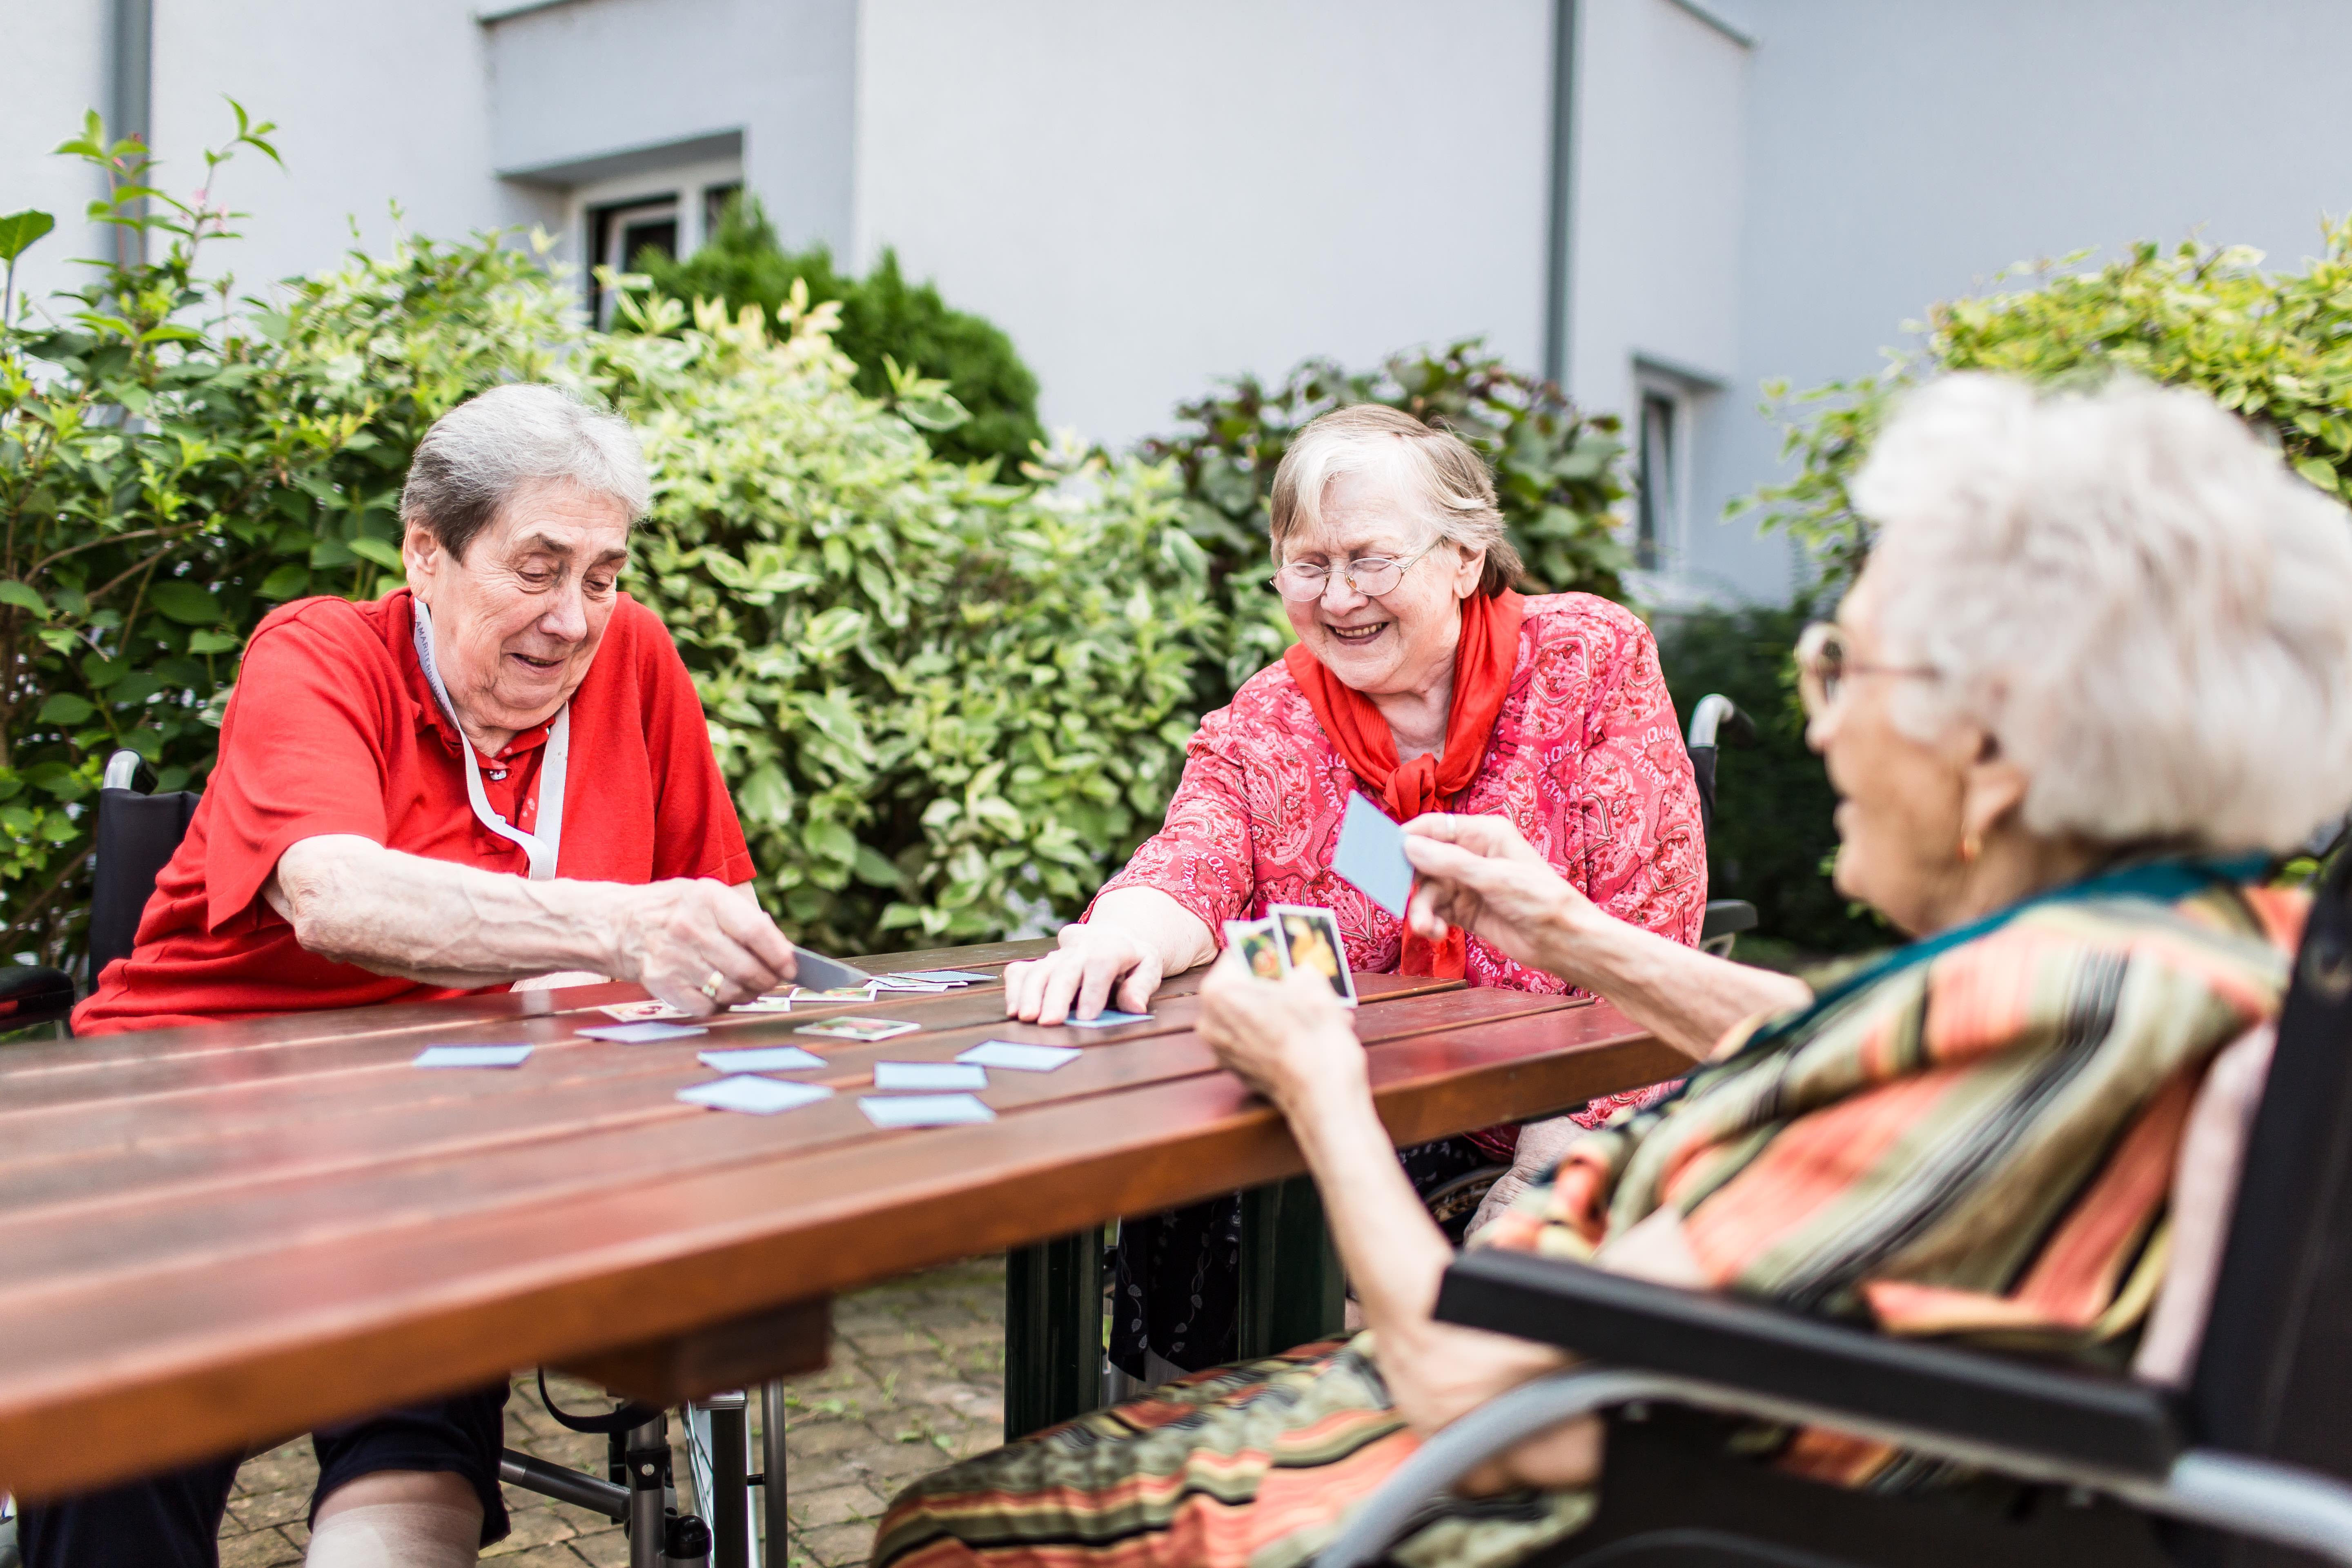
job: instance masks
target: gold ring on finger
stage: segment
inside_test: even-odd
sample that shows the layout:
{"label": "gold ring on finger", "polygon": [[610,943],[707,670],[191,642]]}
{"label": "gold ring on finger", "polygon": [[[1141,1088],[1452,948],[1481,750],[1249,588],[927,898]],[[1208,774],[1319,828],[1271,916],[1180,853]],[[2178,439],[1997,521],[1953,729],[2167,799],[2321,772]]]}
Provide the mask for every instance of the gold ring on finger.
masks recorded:
{"label": "gold ring on finger", "polygon": [[706,997],[715,1002],[719,999],[719,993],[727,982],[722,972],[714,969],[701,984],[699,990]]}

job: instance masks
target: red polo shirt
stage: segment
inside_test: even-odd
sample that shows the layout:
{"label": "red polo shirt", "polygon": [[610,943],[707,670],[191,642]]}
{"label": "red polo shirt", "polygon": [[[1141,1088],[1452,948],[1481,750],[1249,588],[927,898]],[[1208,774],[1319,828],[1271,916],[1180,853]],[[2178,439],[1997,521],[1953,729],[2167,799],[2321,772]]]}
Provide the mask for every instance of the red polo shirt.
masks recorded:
{"label": "red polo shirt", "polygon": [[[283,852],[297,840],[348,833],[408,854],[527,876],[526,851],[480,825],[468,805],[462,743],[426,684],[414,650],[412,595],[404,588],[370,604],[312,597],[274,610],[252,636],[222,729],[218,760],[182,845],[158,879],[130,957],[110,964],[72,1018],[77,1033],[92,1034],[457,994],[308,953],[260,893]],[[676,878],[709,878],[737,885],[753,875],[745,840],[714,756],[699,699],[666,629],[651,612],[622,594],[586,677],[573,696],[559,876],[633,884]],[[520,734],[495,757],[480,757],[488,804],[509,822],[532,829],[547,725]]]}

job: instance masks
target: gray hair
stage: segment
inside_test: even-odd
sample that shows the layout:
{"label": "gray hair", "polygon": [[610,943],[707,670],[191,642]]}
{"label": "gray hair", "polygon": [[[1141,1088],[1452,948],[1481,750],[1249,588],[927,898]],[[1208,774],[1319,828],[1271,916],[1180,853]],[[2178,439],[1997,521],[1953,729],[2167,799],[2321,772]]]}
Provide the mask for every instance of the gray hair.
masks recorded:
{"label": "gray hair", "polygon": [[650,503],[649,482],[637,435],[625,418],[592,408],[572,395],[550,384],[515,384],[488,389],[447,411],[431,426],[415,451],[401,497],[400,514],[404,526],[424,526],[457,559],[462,560],[472,541],[508,501],[527,489],[551,483],[567,483],[621,503],[632,523],[643,516]]}
{"label": "gray hair", "polygon": [[1277,468],[1269,499],[1272,553],[1279,565],[1284,546],[1292,532],[1318,523],[1324,490],[1337,477],[1378,469],[1400,486],[1407,503],[1436,530],[1439,541],[1486,554],[1480,591],[1492,597],[1517,583],[1525,567],[1509,542],[1491,475],[1476,451],[1452,432],[1433,428],[1407,413],[1379,404],[1361,404],[1326,413],[1313,421],[1292,441]]}
{"label": "gray hair", "polygon": [[1849,489],[1858,510],[1883,525],[1870,564],[1880,639],[1889,663],[1931,667],[1942,679],[1902,682],[1892,712],[1898,726],[1924,740],[1958,718],[1979,723],[2030,775],[2022,821],[2034,833],[2116,847],[2158,842],[2213,851],[2291,849],[2352,796],[2352,513],[2294,474],[2255,433],[2201,393],[2122,378],[2095,392],[2042,395],[2013,379],[1956,374],[1907,396]]}

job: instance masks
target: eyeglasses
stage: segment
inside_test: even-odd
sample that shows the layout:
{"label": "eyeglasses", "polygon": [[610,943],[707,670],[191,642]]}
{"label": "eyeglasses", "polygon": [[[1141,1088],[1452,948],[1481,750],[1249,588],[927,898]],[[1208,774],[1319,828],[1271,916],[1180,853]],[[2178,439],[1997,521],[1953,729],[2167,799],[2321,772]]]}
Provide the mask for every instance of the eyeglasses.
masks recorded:
{"label": "eyeglasses", "polygon": [[1857,664],[1849,658],[1843,629],[1832,623],[1817,622],[1807,625],[1797,642],[1795,657],[1799,677],[1799,696],[1807,718],[1818,718],[1837,702],[1847,679],[1867,675],[1913,679],[1936,677],[1941,673],[1932,668]]}
{"label": "eyeglasses", "polygon": [[1403,560],[1380,556],[1360,557],[1334,567],[1302,562],[1285,563],[1269,583],[1286,600],[1304,604],[1320,601],[1328,591],[1328,581],[1335,569],[1351,592],[1373,599],[1395,590],[1405,571],[1436,548],[1442,538]]}

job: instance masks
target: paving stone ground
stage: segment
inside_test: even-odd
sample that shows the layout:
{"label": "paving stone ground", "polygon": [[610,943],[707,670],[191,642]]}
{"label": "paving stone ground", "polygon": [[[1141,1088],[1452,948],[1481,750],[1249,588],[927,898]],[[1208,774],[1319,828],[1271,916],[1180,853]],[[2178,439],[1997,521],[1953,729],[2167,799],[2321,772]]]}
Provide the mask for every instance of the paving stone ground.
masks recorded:
{"label": "paving stone ground", "polygon": [[[832,1364],[790,1383],[790,1568],[848,1568],[866,1562],[876,1520],[897,1488],[927,1470],[996,1446],[1002,1432],[1003,1268],[1001,1257],[922,1273],[836,1302]],[[219,1534],[222,1568],[272,1568],[300,1563],[316,1461],[304,1437],[246,1463]],[[505,1568],[569,1568],[626,1565],[626,1543],[618,1528],[594,1514],[508,1487],[514,1532],[484,1554]],[[547,1460],[602,1474],[605,1439],[562,1429],[542,1409],[532,1376],[518,1376],[507,1413],[507,1445]],[[549,1384],[560,1405],[603,1409],[591,1385],[551,1376]],[[753,1402],[753,1467],[761,1451],[756,1398]],[[688,1471],[682,1451],[676,1462],[681,1483]],[[762,1564],[778,1563],[762,1546]]]}

